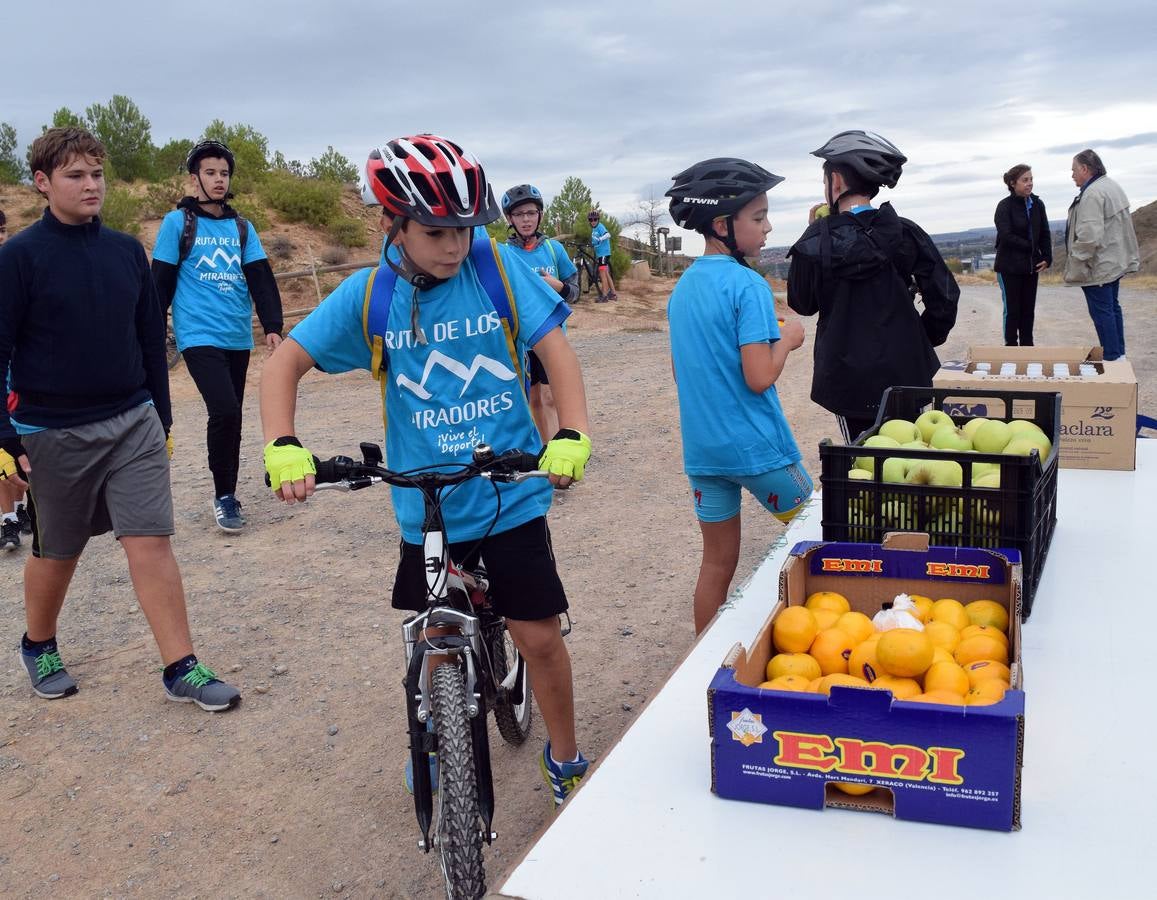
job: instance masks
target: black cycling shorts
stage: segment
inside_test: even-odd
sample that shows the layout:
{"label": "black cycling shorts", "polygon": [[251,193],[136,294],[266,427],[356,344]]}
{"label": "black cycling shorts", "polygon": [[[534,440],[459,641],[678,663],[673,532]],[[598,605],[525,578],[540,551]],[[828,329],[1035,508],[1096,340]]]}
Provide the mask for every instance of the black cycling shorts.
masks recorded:
{"label": "black cycling shorts", "polygon": [[611,263],[611,256],[599,256],[596,261],[598,268],[601,269],[605,267],[609,268]]}
{"label": "black cycling shorts", "polygon": [[532,350],[528,352],[528,363],[527,368],[531,385],[540,384],[549,384],[547,373],[536,353]]}
{"label": "black cycling shorts", "polygon": [[[468,571],[476,565],[480,555],[490,581],[492,605],[498,613],[509,619],[532,621],[550,618],[568,610],[568,603],[556,567],[546,517],[539,517],[505,532],[491,535],[481,541],[450,543],[450,556]],[[401,556],[394,583],[392,595],[392,608],[418,612],[426,610],[426,585],[421,546],[402,541],[400,545]]]}

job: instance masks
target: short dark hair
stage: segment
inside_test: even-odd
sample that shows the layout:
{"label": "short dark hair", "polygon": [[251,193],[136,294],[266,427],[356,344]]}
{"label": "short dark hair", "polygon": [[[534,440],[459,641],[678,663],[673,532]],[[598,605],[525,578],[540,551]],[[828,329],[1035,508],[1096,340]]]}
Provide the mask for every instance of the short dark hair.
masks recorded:
{"label": "short dark hair", "polygon": [[50,177],[57,168],[66,164],[75,156],[105,160],[106,151],[102,143],[88,131],[77,127],[55,127],[48,129],[33,141],[29,153],[29,167],[33,175],[40,170]]}
{"label": "short dark hair", "polygon": [[1091,149],[1084,149],[1074,156],[1074,162],[1085,166],[1089,168],[1094,176],[1103,176],[1108,173],[1101,159],[1097,153]]}
{"label": "short dark hair", "polygon": [[2,209],[0,209],[0,228],[6,227],[6,221],[7,223],[6,215]]}
{"label": "short dark hair", "polygon": [[825,177],[834,172],[839,173],[843,178],[848,189],[851,193],[864,195],[872,199],[880,192],[880,185],[870,183],[849,166],[825,160],[823,166]]}
{"label": "short dark hair", "polygon": [[1002,176],[1004,182],[1010,192],[1014,192],[1015,188],[1015,184],[1020,178],[1024,174],[1031,171],[1031,166],[1022,163],[1015,165]]}

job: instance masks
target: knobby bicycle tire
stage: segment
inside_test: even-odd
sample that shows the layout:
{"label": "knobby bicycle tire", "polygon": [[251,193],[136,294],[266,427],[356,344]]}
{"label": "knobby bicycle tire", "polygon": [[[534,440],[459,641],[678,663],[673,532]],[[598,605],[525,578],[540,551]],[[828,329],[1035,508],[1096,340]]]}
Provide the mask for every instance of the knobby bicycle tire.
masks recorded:
{"label": "knobby bicycle tire", "polygon": [[168,369],[173,370],[181,361],[182,355],[171,333],[166,337],[166,357]]}
{"label": "knobby bicycle tire", "polygon": [[470,727],[465,700],[465,684],[461,670],[453,663],[442,663],[433,670],[431,697],[438,746],[439,787],[437,832],[441,864],[447,897],[453,900],[476,900],[485,894],[485,877],[482,858],[482,845]]}
{"label": "knobby bicycle tire", "polygon": [[530,687],[525,660],[519,656],[506,628],[497,627],[489,636],[488,646],[495,685],[502,682],[510,672],[512,664],[520,664],[521,673],[512,690],[522,698],[520,703],[513,703],[509,698],[496,701],[494,711],[495,721],[500,734],[506,742],[514,746],[522,745],[529,735],[533,716]]}

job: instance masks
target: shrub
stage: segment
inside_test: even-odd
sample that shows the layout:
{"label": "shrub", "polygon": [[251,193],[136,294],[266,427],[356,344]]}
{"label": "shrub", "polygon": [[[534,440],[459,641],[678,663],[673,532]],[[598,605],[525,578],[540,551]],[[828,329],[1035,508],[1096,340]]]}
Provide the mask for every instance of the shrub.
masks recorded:
{"label": "shrub", "polygon": [[288,235],[282,234],[273,234],[264,240],[264,246],[268,254],[279,259],[289,259],[292,253],[293,245]]}
{"label": "shrub", "polygon": [[271,228],[271,223],[265,211],[260,205],[246,198],[242,197],[230,201],[230,205],[243,217],[248,220],[258,232]]}
{"label": "shrub", "polygon": [[184,196],[185,180],[179,175],[174,175],[164,180],[146,185],[144,197],[140,201],[140,212],[146,218],[160,218],[174,209],[177,202]]}
{"label": "shrub", "polygon": [[141,199],[133,195],[129,189],[118,186],[109,186],[106,191],[105,199],[100,216],[103,225],[116,230],[138,235],[140,231],[139,219],[142,203]]}
{"label": "shrub", "polygon": [[950,272],[957,274],[963,274],[963,266],[961,260],[955,257],[950,257],[945,259],[945,263]]}
{"label": "shrub", "polygon": [[366,246],[368,242],[365,225],[361,220],[346,216],[340,216],[331,222],[328,229],[331,238],[337,243],[347,248],[360,247]]}
{"label": "shrub", "polygon": [[299,221],[325,227],[339,214],[341,185],[335,182],[299,177],[283,172],[272,172],[259,187],[259,192],[269,205],[283,214],[291,221]]}
{"label": "shrub", "polygon": [[319,255],[320,261],[325,265],[338,265],[346,262],[349,257],[349,253],[346,247],[338,245],[329,245],[323,249]]}

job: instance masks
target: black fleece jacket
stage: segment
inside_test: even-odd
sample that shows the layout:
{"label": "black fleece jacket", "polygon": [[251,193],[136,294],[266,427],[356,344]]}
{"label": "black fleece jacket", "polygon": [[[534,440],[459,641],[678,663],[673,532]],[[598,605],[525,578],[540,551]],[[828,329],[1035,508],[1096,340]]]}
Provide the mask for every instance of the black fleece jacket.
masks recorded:
{"label": "black fleece jacket", "polygon": [[[275,333],[281,335],[283,327],[283,313],[280,295],[272,270],[267,257],[244,265],[242,270],[260,322],[265,334]],[[164,316],[167,316],[176,290],[178,269],[176,265],[153,259],[152,264],[152,273],[160,299]],[[195,198],[186,195],[177,205],[177,209],[188,209],[196,216],[218,220],[236,218],[239,214],[227,204],[222,216],[215,216],[204,210]]]}
{"label": "black fleece jacket", "polygon": [[[835,414],[855,418],[875,417],[884,389],[891,386],[929,386],[940,362],[933,348],[945,341],[956,320],[959,288],[932,241],[918,225],[897,215],[889,203],[855,215],[845,211],[813,222],[789,252],[788,305],[801,315],[819,314],[814,353],[812,400]],[[914,294],[919,293],[925,309],[917,312]]]}
{"label": "black fleece jacket", "polygon": [[993,220],[997,228],[995,271],[1004,274],[1028,275],[1036,272],[1036,265],[1043,261],[1052,266],[1052,241],[1045,207],[1040,198],[1033,194],[1031,212],[1026,211],[1025,199],[1011,194],[998,203]]}
{"label": "black fleece jacket", "polygon": [[172,422],[165,351],[164,322],[143,246],[133,237],[104,227],[98,218],[83,225],[64,225],[46,208],[42,219],[0,246],[0,372],[10,372],[11,392],[6,409],[0,404],[0,446],[20,448],[9,415],[30,426],[60,428],[101,421],[152,399],[167,434]]}

